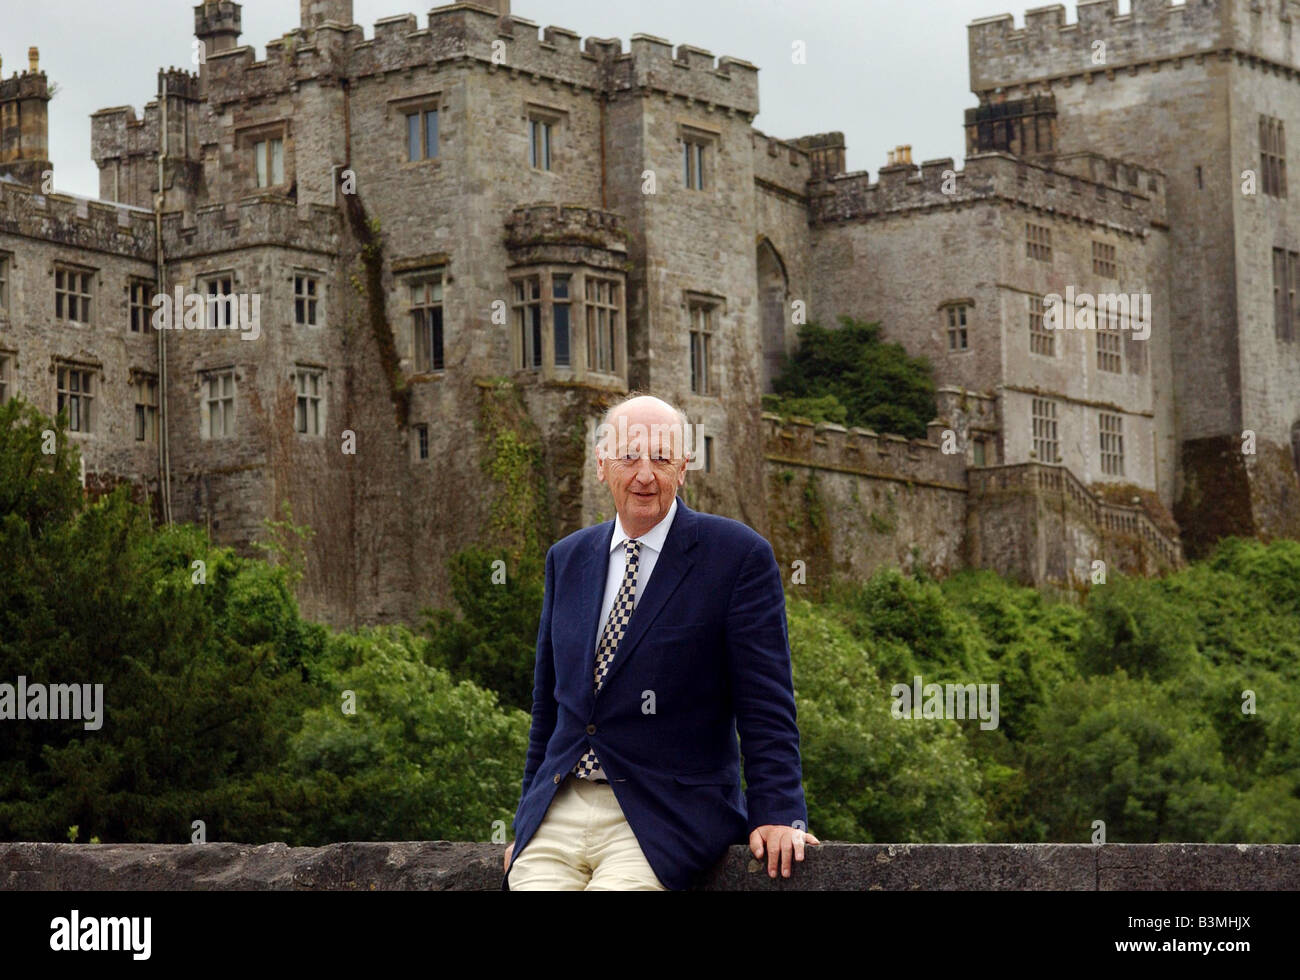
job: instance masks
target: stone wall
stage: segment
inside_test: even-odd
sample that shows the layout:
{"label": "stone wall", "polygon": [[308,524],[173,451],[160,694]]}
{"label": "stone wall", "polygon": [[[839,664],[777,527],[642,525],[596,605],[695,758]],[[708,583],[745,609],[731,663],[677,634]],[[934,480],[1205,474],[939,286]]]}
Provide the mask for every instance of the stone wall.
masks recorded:
{"label": "stone wall", "polygon": [[[827,842],[810,848],[790,879],[772,879],[744,846],[734,846],[695,886],[701,891],[1300,891],[1300,846],[1279,844],[850,844]],[[504,844],[441,842],[406,843],[341,843],[319,848],[215,843],[182,845],[123,844],[89,845],[30,843],[0,844],[0,891],[500,891]]]}
{"label": "stone wall", "polygon": [[[1119,17],[1113,2],[1080,3],[1077,23],[1067,23],[1064,5],[1027,11],[1023,30],[1007,14],[974,22],[969,27],[971,88],[983,104],[1038,95],[1053,96],[1058,114],[1059,153],[1090,151],[1121,157],[1163,172],[1167,176],[1169,320],[1153,337],[1165,332],[1174,367],[1169,385],[1157,385],[1159,429],[1176,433],[1177,512],[1197,547],[1247,527],[1264,536],[1300,534],[1300,480],[1291,448],[1292,428],[1300,419],[1300,395],[1293,380],[1300,369],[1300,330],[1280,331],[1274,324],[1273,248],[1300,252],[1294,229],[1300,221],[1296,195],[1267,195],[1262,188],[1260,117],[1279,119],[1295,132],[1300,123],[1295,95],[1300,76],[1300,52],[1293,34],[1300,3],[1220,0],[1172,5],[1162,0],[1135,0],[1131,14]],[[1232,495],[1205,492],[1218,449],[1206,456],[1206,446],[1239,444],[1243,431],[1255,432],[1259,449]],[[1246,170],[1254,171],[1261,186],[1256,194],[1242,193]]]}

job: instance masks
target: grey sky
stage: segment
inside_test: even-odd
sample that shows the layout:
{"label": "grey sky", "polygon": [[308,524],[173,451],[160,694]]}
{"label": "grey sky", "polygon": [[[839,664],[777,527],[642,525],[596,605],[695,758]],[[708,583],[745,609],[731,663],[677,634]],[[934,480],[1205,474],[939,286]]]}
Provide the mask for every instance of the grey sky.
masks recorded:
{"label": "grey sky", "polygon": [[[633,33],[647,33],[747,60],[759,65],[761,112],[755,124],[766,133],[786,138],[833,130],[846,133],[849,169],[878,170],[893,145],[912,144],[914,160],[963,155],[962,111],[975,102],[968,90],[966,24],[976,18],[1008,11],[1006,0],[660,0],[650,3],[573,0],[512,0],[514,12],[540,24],[566,27],[584,36],[629,38]],[[5,76],[26,66],[28,45],[39,46],[42,66],[60,90],[50,106],[51,149],[56,190],[94,196],[98,189],[97,169],[89,158],[89,113],[103,107],[130,104],[139,111],[156,90],[156,70],[165,66],[190,67],[194,0],[7,0],[0,49]],[[248,0],[243,5],[243,40],[264,57],[266,43],[298,23],[298,0]],[[412,10],[409,0],[354,0],[355,19],[371,37],[375,20]],[[791,48],[793,40],[807,41],[808,64],[792,65]],[[1028,0],[1009,9],[1022,25],[1024,8],[1038,2]],[[430,4],[414,8],[423,27]]]}

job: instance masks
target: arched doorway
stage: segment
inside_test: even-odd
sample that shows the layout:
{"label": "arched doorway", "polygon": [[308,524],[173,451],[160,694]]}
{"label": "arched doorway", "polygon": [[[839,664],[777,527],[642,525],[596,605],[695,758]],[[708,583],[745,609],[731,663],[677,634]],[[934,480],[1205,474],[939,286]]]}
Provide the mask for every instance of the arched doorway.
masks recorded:
{"label": "arched doorway", "polygon": [[789,284],[784,264],[779,254],[768,239],[761,238],[757,250],[757,271],[758,299],[762,353],[762,393],[771,393],[774,378],[780,374],[782,357],[786,353],[788,313]]}

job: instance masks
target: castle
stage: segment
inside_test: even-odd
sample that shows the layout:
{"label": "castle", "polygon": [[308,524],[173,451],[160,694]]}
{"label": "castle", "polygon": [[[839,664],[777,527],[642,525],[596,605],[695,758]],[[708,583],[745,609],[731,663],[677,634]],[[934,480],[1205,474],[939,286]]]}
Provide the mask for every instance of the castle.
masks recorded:
{"label": "castle", "polygon": [[[315,528],[300,595],[307,613],[341,624],[409,619],[447,597],[447,558],[480,539],[492,506],[479,430],[483,399],[506,378],[538,430],[553,537],[612,515],[587,457],[593,422],[628,389],[649,389],[680,404],[701,433],[685,494],[693,506],[742,519],[770,537],[784,566],[862,575],[887,562],[941,574],[974,565],[1038,583],[1085,580],[1099,561],[1144,573],[1174,566],[1228,534],[1300,537],[1300,217],[1287,192],[1285,126],[1300,127],[1300,0],[1136,0],[1122,17],[1114,0],[1080,2],[1074,24],[1060,5],[971,23],[967,159],[914,162],[903,145],[875,175],[845,172],[845,140],[837,132],[780,140],[757,131],[758,69],[748,62],[641,34],[624,43],[535,26],[500,0],[452,4],[379,21],[368,38],[345,0],[301,0],[301,25],[266,46],[265,61],[240,44],[241,4],[211,0],[195,6],[196,71],[164,70],[142,116],[126,106],[91,117],[98,201],[49,192],[48,84],[33,48],[29,70],[0,80],[0,393],[68,414],[92,492],[127,480],[167,519],[205,524],[218,540],[246,547],[288,500],[295,521]],[[762,414],[761,399],[805,318],[830,325],[840,313],[882,322],[886,336],[932,361],[940,411],[925,441]],[[170,329],[155,329],[158,296],[173,297]],[[188,296],[202,297],[191,324],[181,323]]]}

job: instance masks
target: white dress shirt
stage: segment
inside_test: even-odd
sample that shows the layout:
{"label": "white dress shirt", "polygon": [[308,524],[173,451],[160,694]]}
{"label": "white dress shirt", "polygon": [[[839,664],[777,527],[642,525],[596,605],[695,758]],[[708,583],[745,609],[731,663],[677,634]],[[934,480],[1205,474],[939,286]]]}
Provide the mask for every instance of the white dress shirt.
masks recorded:
{"label": "white dress shirt", "polygon": [[[625,543],[629,538],[621,523],[621,519],[617,517],[611,541],[605,589],[596,635],[593,639],[593,647],[597,647],[615,601],[626,570],[627,554]],[[634,605],[639,603],[662,550],[677,509],[677,500],[675,497],[666,516],[649,531],[637,538],[641,543],[638,565]],[[591,778],[607,778],[598,761]]]}
{"label": "white dress shirt", "polygon": [[[605,589],[597,630],[592,644],[598,644],[615,601],[625,573],[627,553],[625,543],[629,538],[621,523],[621,519],[617,517],[611,541]],[[634,604],[638,604],[656,565],[677,510],[677,501],[675,497],[667,514],[651,530],[640,536],[641,547],[638,562],[637,578]]]}

